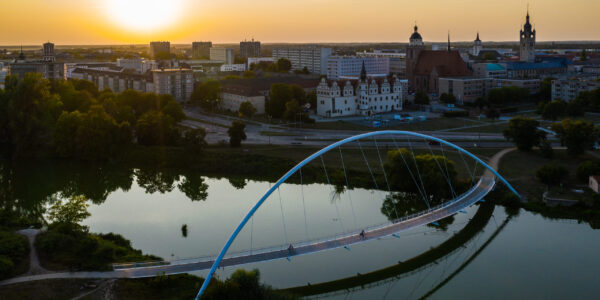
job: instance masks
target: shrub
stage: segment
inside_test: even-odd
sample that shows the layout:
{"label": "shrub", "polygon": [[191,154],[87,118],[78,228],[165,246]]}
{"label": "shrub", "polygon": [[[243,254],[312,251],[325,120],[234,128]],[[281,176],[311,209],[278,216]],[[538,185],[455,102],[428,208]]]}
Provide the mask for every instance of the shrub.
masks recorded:
{"label": "shrub", "polygon": [[538,179],[543,183],[549,186],[553,186],[558,185],[564,181],[568,176],[569,172],[565,167],[555,164],[548,165],[544,165],[536,170],[535,174]]}
{"label": "shrub", "polygon": [[583,182],[587,182],[589,178],[589,176],[596,175],[600,175],[600,163],[591,161],[585,161],[578,166],[576,170],[576,175],[579,181]]}

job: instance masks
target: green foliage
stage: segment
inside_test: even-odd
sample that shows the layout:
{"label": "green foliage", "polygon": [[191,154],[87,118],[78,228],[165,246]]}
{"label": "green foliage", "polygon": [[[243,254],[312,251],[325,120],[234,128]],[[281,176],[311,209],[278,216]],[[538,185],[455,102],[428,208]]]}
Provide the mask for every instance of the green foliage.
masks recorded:
{"label": "green foliage", "polygon": [[285,58],[279,58],[275,63],[274,65],[278,73],[279,72],[286,73],[290,71],[292,67],[291,61]]}
{"label": "green foliage", "polygon": [[429,105],[430,101],[429,96],[425,93],[421,91],[420,91],[418,92],[417,92],[414,99],[414,103],[416,104],[425,105]]}
{"label": "green foliage", "polygon": [[496,60],[496,57],[493,53],[487,52],[485,53],[481,56],[482,60]]}
{"label": "green foliage", "polygon": [[157,53],[155,53],[153,58],[156,60],[171,60],[172,56],[169,52],[164,51],[160,51]]}
{"label": "green foliage", "polygon": [[144,145],[173,145],[179,142],[180,134],[175,122],[171,116],[163,114],[162,112],[150,111],[142,116],[137,122],[135,132],[138,143]]}
{"label": "green foliage", "polygon": [[255,73],[251,70],[247,70],[243,73],[243,77],[246,78],[252,78],[256,77]]}
{"label": "green foliage", "polygon": [[440,101],[447,104],[455,104],[456,102],[456,97],[451,93],[442,93],[442,95],[440,97]]}
{"label": "green foliage", "polygon": [[[407,178],[411,178],[411,174],[417,174],[417,168],[419,171],[426,191],[432,195],[435,201],[439,201],[443,199],[448,199],[452,197],[451,189],[448,184],[449,179],[453,186],[457,183],[457,175],[454,162],[442,156],[427,154],[416,155],[404,148],[398,150],[388,151],[388,158],[389,162],[386,166],[386,170],[391,187],[393,191],[407,192],[415,194],[419,192],[416,185],[410,180],[404,180]],[[440,169],[440,165],[444,169],[444,173]]]}
{"label": "green foliage", "polygon": [[567,151],[570,155],[575,156],[581,155],[587,150],[591,150],[594,144],[598,139],[598,130],[593,123],[581,120],[575,121],[568,119],[566,119],[559,123],[555,123],[551,125],[552,130],[556,132],[558,137],[560,138],[561,144],[567,147]]}
{"label": "green foliage", "polygon": [[79,224],[81,222],[91,215],[88,211],[89,204],[87,203],[87,199],[83,196],[74,196],[67,200],[59,200],[53,204],[50,208],[48,212],[48,216],[49,220],[53,223],[69,225],[77,227]]}
{"label": "green foliage", "polygon": [[586,49],[583,49],[581,52],[580,57],[580,61],[586,61],[588,60],[587,56],[587,52]]}
{"label": "green foliage", "polygon": [[579,98],[576,98],[568,103],[567,105],[567,109],[566,114],[572,117],[580,117],[584,116],[587,104],[586,105],[585,101]]}
{"label": "green foliage", "polygon": [[18,234],[17,233],[0,231],[0,279],[1,279],[16,275],[16,266],[25,261],[29,253],[29,243],[26,237]]}
{"label": "green foliage", "polygon": [[539,122],[531,118],[527,118],[518,116],[513,118],[509,122],[509,126],[505,129],[503,133],[506,139],[510,141],[514,142],[518,149],[522,151],[529,151],[535,146],[539,145],[542,140],[545,139],[545,135],[543,131],[538,130]]}
{"label": "green foliage", "polygon": [[[19,157],[54,154],[63,157],[74,157],[86,160],[103,160],[113,157],[124,146],[131,144],[133,129],[131,123],[136,125],[140,117],[150,112],[158,112],[170,117],[176,123],[186,117],[178,103],[169,95],[159,95],[128,90],[117,95],[108,90],[100,92],[94,83],[83,80],[54,80],[50,82],[44,79],[38,74],[29,74],[22,80],[9,76],[6,81],[6,89],[0,93],[0,148],[3,155]],[[167,131],[174,128],[168,127]]]}
{"label": "green foliage", "polygon": [[153,256],[143,255],[141,251],[132,248],[129,241],[125,240],[122,236],[115,234],[96,235],[88,233],[86,230],[74,230],[61,224],[52,224],[48,231],[38,235],[35,245],[43,265],[48,268],[55,269],[84,270],[111,270],[111,263],[139,261],[157,260],[161,259]]}
{"label": "green foliage", "polygon": [[545,104],[543,109],[542,116],[545,119],[552,120],[556,120],[561,117],[565,115],[567,112],[567,103],[561,100],[555,100],[546,104]]}
{"label": "green foliage", "polygon": [[211,283],[203,295],[202,299],[206,300],[219,299],[217,300],[240,299],[254,300],[269,299],[295,299],[295,297],[276,292],[269,287],[260,284],[260,274],[258,270],[247,271],[240,269],[234,272],[229,278],[223,282],[217,280],[211,281]]}
{"label": "green foliage", "polygon": [[198,128],[194,129],[187,129],[184,133],[182,141],[184,146],[194,151],[201,151],[207,144],[205,140],[206,134],[206,130],[203,128]]}
{"label": "green foliage", "polygon": [[245,117],[252,118],[252,117],[257,111],[257,109],[253,106],[251,102],[247,101],[241,103],[239,109],[238,108],[238,113],[240,117]]}
{"label": "green foliage", "polygon": [[245,126],[246,126],[243,122],[239,121],[233,121],[231,126],[228,130],[228,134],[230,138],[230,146],[233,147],[239,147],[241,146],[241,142],[242,140],[246,140],[247,137],[245,133]]}
{"label": "green foliage", "polygon": [[488,96],[488,100],[491,105],[498,106],[505,105],[511,103],[526,101],[530,99],[530,94],[528,89],[512,86],[508,86],[510,87],[505,87],[493,89],[489,92]]}
{"label": "green foliage", "polygon": [[577,166],[576,173],[577,178],[580,182],[584,182],[587,183],[589,179],[590,176],[599,175],[600,175],[600,163],[599,163],[595,161],[586,161]]}
{"label": "green foliage", "polygon": [[549,186],[553,186],[558,185],[565,181],[569,174],[568,170],[564,167],[556,164],[551,164],[549,165],[544,165],[536,170],[535,175],[541,182]]}
{"label": "green foliage", "polygon": [[543,138],[540,142],[539,146],[540,154],[543,157],[548,159],[552,159],[554,156],[554,151],[551,144],[548,140],[544,139]]}
{"label": "green foliage", "polygon": [[191,102],[199,105],[203,109],[207,111],[212,111],[216,110],[220,102],[221,82],[213,80],[208,80],[196,86],[196,87],[191,95]]}
{"label": "green foliage", "polygon": [[540,86],[539,98],[542,103],[545,103],[550,102],[551,98],[552,80],[556,79],[555,78],[549,77],[546,78],[545,78],[541,81]]}
{"label": "green foliage", "polygon": [[294,93],[290,85],[281,83],[276,83],[271,85],[270,90],[270,95],[268,100],[265,105],[266,113],[270,115],[275,118],[282,118],[286,108],[286,103],[292,100],[294,96]]}

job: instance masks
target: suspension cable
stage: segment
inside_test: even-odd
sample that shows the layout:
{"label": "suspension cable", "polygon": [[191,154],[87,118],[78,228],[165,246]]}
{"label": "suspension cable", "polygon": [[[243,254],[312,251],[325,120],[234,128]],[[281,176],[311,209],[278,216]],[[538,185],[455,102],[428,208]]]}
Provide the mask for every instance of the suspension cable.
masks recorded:
{"label": "suspension cable", "polygon": [[338,147],[340,154],[341,161],[344,173],[346,184],[347,192],[350,203],[353,216],[354,226],[356,229],[357,227],[357,225],[355,212],[352,199],[351,194],[349,190],[350,188],[347,174],[343,157],[341,147],[342,146]]}

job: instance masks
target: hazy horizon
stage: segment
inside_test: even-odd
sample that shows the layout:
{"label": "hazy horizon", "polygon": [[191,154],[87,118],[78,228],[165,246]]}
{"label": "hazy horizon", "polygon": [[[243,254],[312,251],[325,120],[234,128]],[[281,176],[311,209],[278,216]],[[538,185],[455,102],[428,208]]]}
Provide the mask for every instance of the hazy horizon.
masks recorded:
{"label": "hazy horizon", "polygon": [[[240,0],[224,0],[216,2],[193,0],[172,0],[167,2],[155,0],[52,0],[4,0],[0,26],[7,29],[0,37],[0,45],[37,45],[50,40],[58,45],[120,45],[143,44],[153,40],[168,40],[175,44],[188,44],[193,41],[208,40],[218,44],[237,43],[241,40],[254,38],[264,43],[406,43],[416,21],[424,40],[435,43],[445,42],[449,30],[453,41],[471,42],[479,30],[482,41],[512,42],[518,40],[518,32],[525,20],[527,1],[517,0],[489,3],[476,0],[426,0],[422,1],[376,0],[368,2],[349,0],[291,0],[287,1],[265,0],[247,2]],[[538,41],[591,41],[599,39],[600,23],[595,15],[600,9],[600,1],[586,0],[546,0],[543,4],[539,1],[532,1],[530,6],[531,20],[538,32]]]}

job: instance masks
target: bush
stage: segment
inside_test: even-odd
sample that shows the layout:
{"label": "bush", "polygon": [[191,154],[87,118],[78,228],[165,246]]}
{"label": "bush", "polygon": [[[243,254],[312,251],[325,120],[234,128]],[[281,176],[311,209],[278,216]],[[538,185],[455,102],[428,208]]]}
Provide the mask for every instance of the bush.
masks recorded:
{"label": "bush", "polygon": [[7,278],[11,276],[13,272],[14,266],[13,262],[9,258],[2,256],[0,256],[0,279]]}
{"label": "bush", "polygon": [[591,161],[585,161],[578,166],[576,170],[576,175],[579,181],[588,183],[589,177],[589,176],[596,175],[600,175],[600,163]]}
{"label": "bush", "polygon": [[450,111],[448,112],[444,112],[443,116],[446,117],[450,118],[457,117],[468,117],[469,115],[470,114],[466,111]]}
{"label": "bush", "polygon": [[568,176],[569,172],[565,167],[555,164],[551,164],[549,165],[545,165],[536,170],[535,174],[538,179],[543,183],[549,186],[553,186],[561,184]]}

